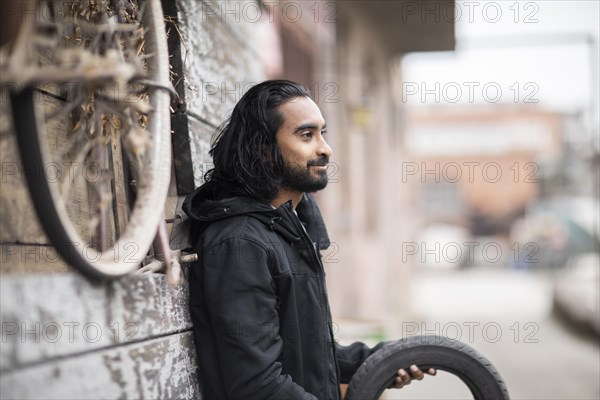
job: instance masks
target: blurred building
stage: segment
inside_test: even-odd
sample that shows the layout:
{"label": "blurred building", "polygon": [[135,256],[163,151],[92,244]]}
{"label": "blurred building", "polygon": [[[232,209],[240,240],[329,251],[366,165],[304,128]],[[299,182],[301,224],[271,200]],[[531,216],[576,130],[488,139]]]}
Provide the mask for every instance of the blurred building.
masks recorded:
{"label": "blurred building", "polygon": [[401,180],[411,188],[410,208],[419,214],[423,225],[434,222],[444,222],[467,226],[477,236],[506,235],[515,219],[523,215],[527,207],[538,198],[546,166],[557,165],[564,155],[563,144],[564,119],[561,115],[533,108],[475,106],[458,110],[435,107],[414,108],[407,114],[405,140],[408,154],[401,170]]}
{"label": "blurred building", "polygon": [[397,181],[398,171],[406,157],[402,137],[404,111],[398,90],[402,78],[398,66],[403,54],[414,51],[438,51],[454,49],[454,22],[443,15],[454,15],[454,1],[429,2],[391,1],[354,2],[338,1],[339,13],[336,30],[336,56],[335,81],[339,87],[339,103],[330,105],[328,112],[335,117],[331,138],[335,153],[333,160],[336,166],[334,181],[323,194],[326,215],[335,244],[329,253],[328,280],[333,310],[336,317],[369,320],[379,323],[388,331],[395,329],[389,325],[391,315],[403,316],[410,270],[402,261],[398,246],[410,236],[412,210],[408,207],[409,192]]}

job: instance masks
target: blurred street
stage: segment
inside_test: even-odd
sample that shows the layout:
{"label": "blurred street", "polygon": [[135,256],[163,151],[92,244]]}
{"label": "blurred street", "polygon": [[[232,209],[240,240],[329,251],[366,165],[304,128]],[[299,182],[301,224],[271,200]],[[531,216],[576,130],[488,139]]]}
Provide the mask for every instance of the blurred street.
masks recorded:
{"label": "blurred street", "polygon": [[[399,331],[395,338],[419,334],[442,335],[458,339],[472,346],[491,361],[504,378],[512,399],[600,399],[600,351],[597,338],[590,333],[577,331],[552,312],[552,285],[551,274],[547,272],[524,272],[485,267],[474,267],[469,269],[449,271],[421,270],[415,274],[410,293],[412,313],[415,317],[413,321],[398,321]],[[471,398],[467,388],[452,376],[442,372],[434,378],[427,376],[423,382],[416,382],[401,390],[388,390],[385,394],[385,399],[458,399]],[[351,338],[344,335],[346,326],[341,323],[340,330],[343,343]]]}

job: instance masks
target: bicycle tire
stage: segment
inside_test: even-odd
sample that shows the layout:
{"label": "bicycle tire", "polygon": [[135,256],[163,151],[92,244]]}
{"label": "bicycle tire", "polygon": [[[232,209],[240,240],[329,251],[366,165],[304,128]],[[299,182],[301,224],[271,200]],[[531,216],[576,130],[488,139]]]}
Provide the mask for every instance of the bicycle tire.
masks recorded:
{"label": "bicycle tire", "polygon": [[475,400],[509,400],[509,395],[506,386],[500,375],[490,361],[471,347],[461,341],[433,335],[410,337],[390,342],[366,359],[352,378],[347,391],[346,400],[374,400],[379,398],[385,389],[393,383],[399,368],[407,369],[411,365],[416,365],[423,371],[433,368],[447,372],[459,378],[469,389]]}
{"label": "bicycle tire", "polygon": [[[148,90],[149,104],[152,110],[147,119],[146,129],[149,133],[151,142],[147,149],[148,153],[139,167],[140,171],[135,200],[126,225],[113,245],[109,249],[98,250],[91,246],[82,238],[66,211],[69,206],[62,197],[57,183],[49,180],[47,176],[39,180],[35,174],[26,174],[28,189],[41,226],[61,257],[69,264],[92,281],[111,279],[133,272],[140,266],[150,248],[164,209],[169,185],[171,161],[169,94],[165,88],[170,88],[168,54],[161,2],[157,0],[144,1],[144,9],[140,16],[146,53],[150,55],[145,63],[149,79],[154,83]],[[50,159],[45,122],[40,109],[35,103],[33,86],[29,85],[22,90],[13,92],[10,96],[17,142],[24,171],[43,171]]]}

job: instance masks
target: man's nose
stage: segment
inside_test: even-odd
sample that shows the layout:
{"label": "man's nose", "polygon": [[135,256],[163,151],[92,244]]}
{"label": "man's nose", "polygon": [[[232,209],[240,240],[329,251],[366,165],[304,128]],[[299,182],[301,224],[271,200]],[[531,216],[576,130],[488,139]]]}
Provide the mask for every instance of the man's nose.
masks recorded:
{"label": "man's nose", "polygon": [[331,148],[323,137],[321,137],[318,150],[317,151],[319,156],[322,157],[324,156],[329,158],[332,156],[333,152],[332,148]]}

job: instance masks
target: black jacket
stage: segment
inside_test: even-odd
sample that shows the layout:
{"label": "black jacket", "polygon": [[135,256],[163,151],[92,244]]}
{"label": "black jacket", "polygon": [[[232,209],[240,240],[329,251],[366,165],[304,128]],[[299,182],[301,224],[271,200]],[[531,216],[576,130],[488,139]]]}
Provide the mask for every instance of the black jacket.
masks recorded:
{"label": "black jacket", "polygon": [[205,399],[283,399],[340,399],[339,382],[347,383],[360,364],[373,352],[361,342],[345,347],[334,343],[331,318],[320,251],[330,244],[322,217],[314,199],[307,194],[293,213],[291,202],[274,209],[270,204],[242,197],[217,196],[205,185],[186,198],[183,209],[194,222],[196,250],[200,260],[192,266],[190,276],[190,307],[198,362]]}

